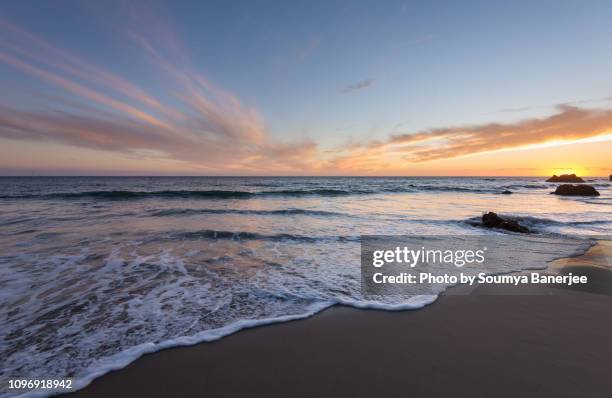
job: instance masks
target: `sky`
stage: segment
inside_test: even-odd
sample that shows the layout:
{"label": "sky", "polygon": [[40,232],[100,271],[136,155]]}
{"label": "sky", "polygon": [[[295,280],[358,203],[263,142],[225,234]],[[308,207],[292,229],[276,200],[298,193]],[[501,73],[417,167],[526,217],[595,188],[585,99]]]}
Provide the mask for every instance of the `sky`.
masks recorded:
{"label": "sky", "polygon": [[7,0],[0,4],[0,175],[544,175],[574,172],[583,175],[609,175],[612,171],[612,39],[612,3],[608,1],[382,1],[269,2],[265,1],[29,1]]}

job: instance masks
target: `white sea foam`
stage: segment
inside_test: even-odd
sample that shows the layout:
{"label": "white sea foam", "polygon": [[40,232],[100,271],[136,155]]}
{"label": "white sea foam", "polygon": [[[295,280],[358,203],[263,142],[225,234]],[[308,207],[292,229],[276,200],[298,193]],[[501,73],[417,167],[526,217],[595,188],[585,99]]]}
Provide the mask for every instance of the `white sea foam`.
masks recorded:
{"label": "white sea foam", "polygon": [[[65,306],[78,307],[80,302],[73,303],[71,295],[52,306],[49,301],[39,302],[35,300],[20,307],[22,314],[28,321],[15,317],[16,327],[27,328],[31,325],[32,314],[53,313],[54,321],[63,318],[67,323],[58,328],[38,320],[35,329],[44,336],[46,327],[52,329],[38,346],[32,346],[10,357],[9,366],[28,363],[27,373],[39,370],[46,359],[53,358],[53,367],[45,370],[54,375],[72,369],[76,370],[74,387],[79,390],[96,378],[110,371],[120,369],[145,354],[168,348],[213,341],[246,328],[306,318],[336,304],[358,308],[394,311],[419,309],[434,302],[438,296],[417,294],[402,299],[382,297],[376,300],[361,297],[353,249],[345,252],[353,261],[346,265],[341,261],[323,270],[314,262],[300,264],[301,274],[290,276],[297,268],[283,265],[279,268],[261,269],[251,275],[248,285],[235,280],[226,284],[222,281],[204,277],[210,270],[197,277],[190,272],[193,260],[202,261],[196,250],[183,248],[183,256],[173,255],[169,249],[163,249],[155,254],[142,255],[137,252],[143,249],[140,242],[136,248],[113,248],[101,267],[92,272],[89,279],[78,281],[76,289],[85,293],[94,291],[102,293],[111,284],[128,279],[130,283],[118,286],[104,297],[106,307],[92,306],[88,312],[67,315],[60,310]],[[72,271],[81,262],[86,263],[91,254],[85,249],[73,256],[57,256],[52,260],[54,273],[51,284],[57,283],[67,271]],[[563,250],[554,246],[554,239],[547,239],[544,244],[533,243],[533,250],[540,253],[538,259],[551,260],[559,256],[580,253],[590,245]],[[265,307],[270,315],[258,317],[240,310],[235,314],[228,305],[240,294],[247,294],[248,301],[241,304],[247,307]],[[98,349],[100,344],[120,344],[107,350],[110,354],[96,357],[65,355],[63,351],[76,346],[79,352]],[[286,256],[289,245],[275,242],[268,247],[258,247],[250,253],[258,258],[267,253],[271,256]],[[121,345],[131,329],[146,324],[152,327],[133,341],[144,340],[143,343]],[[227,323],[217,327],[209,327],[194,320],[200,311],[208,311],[208,318],[219,317]],[[512,269],[506,265],[485,271],[503,273],[525,268],[510,262]],[[149,278],[151,271],[153,275],[167,274],[175,276],[162,281]],[[52,303],[63,290],[50,293],[48,289],[43,291]],[[50,391],[27,392],[26,397],[50,395]],[[117,315],[122,302],[127,319]],[[222,283],[221,289],[227,296],[214,289],[214,283]],[[229,261],[221,256],[212,256],[211,261]],[[152,281],[156,281],[146,293],[141,291]],[[110,322],[95,315],[99,312],[110,318]],[[62,340],[62,345],[52,348],[57,339]],[[308,250],[305,246],[298,254],[304,255]],[[135,275],[140,275],[140,281],[131,281]],[[299,255],[291,261],[299,264]],[[16,329],[3,332],[5,337]],[[346,286],[346,280],[352,280],[351,286]],[[186,334],[181,332],[202,329]],[[76,288],[72,284],[63,289]],[[547,266],[544,261],[538,268]],[[166,333],[171,329],[175,336]],[[23,284],[12,288],[21,289]],[[93,321],[93,327],[86,326]],[[336,247],[336,252],[344,252]]]}
{"label": "white sea foam", "polygon": [[[304,313],[297,315],[288,315],[256,320],[241,320],[220,328],[203,331],[190,336],[183,336],[158,343],[146,343],[131,347],[114,355],[93,362],[74,382],[74,391],[84,388],[97,378],[112,371],[122,369],[137,359],[144,355],[170,348],[213,342],[242,330],[267,325],[305,319],[310,317],[334,305],[340,304],[361,309],[373,309],[391,311],[413,310],[422,308],[434,302],[439,297],[436,295],[413,296],[408,302],[393,304],[388,304],[371,301],[355,301],[321,302],[311,305]],[[50,396],[62,392],[34,391],[29,391],[17,397],[29,398]]]}

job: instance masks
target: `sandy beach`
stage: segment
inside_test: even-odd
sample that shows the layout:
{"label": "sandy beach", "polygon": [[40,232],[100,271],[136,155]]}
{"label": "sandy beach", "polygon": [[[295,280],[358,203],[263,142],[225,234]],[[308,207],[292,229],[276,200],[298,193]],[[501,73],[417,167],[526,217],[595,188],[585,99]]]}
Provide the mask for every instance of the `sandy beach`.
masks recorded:
{"label": "sandy beach", "polygon": [[465,294],[447,294],[423,310],[396,312],[361,310],[339,306],[333,307],[309,319],[245,330],[217,342],[167,350],[143,357],[122,370],[105,375],[71,397],[178,396],[242,397],[250,396],[297,397],[325,396],[330,397],[410,396],[499,397],[536,396],[575,397],[609,397],[612,385],[608,372],[612,363],[612,347],[609,333],[612,328],[612,296],[604,294],[610,278],[609,243],[596,245],[585,256],[557,261],[549,267],[549,271],[596,275],[593,291],[582,291],[540,286],[503,288],[484,286]]}

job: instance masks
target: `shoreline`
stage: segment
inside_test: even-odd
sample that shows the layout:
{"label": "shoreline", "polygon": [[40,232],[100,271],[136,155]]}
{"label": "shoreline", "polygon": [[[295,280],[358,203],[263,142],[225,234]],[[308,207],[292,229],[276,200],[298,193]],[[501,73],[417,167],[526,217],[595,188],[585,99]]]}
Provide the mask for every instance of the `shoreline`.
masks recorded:
{"label": "shoreline", "polygon": [[542,286],[480,286],[444,294],[426,308],[415,311],[391,311],[351,308],[337,304],[305,319],[245,329],[214,342],[167,349],[144,355],[124,368],[99,377],[86,387],[68,395],[78,397],[129,396],[140,395],[159,397],[171,395],[250,396],[264,394],[271,396],[370,396],[374,394],[426,396],[448,394],[463,396],[524,396],[526,392],[547,396],[573,396],[588,391],[590,395],[603,396],[612,391],[612,383],[605,374],[612,362],[612,348],[607,331],[612,330],[612,320],[608,315],[612,307],[612,280],[609,261],[610,241],[600,242],[581,256],[555,260],[546,270],[556,273],[585,273],[599,280],[589,290]]}

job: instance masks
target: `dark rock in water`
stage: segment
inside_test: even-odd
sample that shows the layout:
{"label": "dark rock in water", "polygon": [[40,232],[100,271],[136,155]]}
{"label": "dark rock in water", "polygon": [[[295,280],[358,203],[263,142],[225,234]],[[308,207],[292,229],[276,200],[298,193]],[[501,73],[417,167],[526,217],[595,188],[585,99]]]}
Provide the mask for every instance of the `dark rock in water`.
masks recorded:
{"label": "dark rock in water", "polygon": [[506,221],[505,221],[496,228],[499,228],[504,229],[509,231],[521,233],[528,233],[531,231],[526,227],[524,226],[519,224],[516,220],[508,220]]}
{"label": "dark rock in water", "polygon": [[577,183],[584,183],[584,180],[580,177],[579,177],[574,174],[564,174],[560,176],[554,175],[545,181],[548,182],[558,182]]}
{"label": "dark rock in water", "polygon": [[609,177],[609,180],[612,181],[612,173]]}
{"label": "dark rock in water", "polygon": [[514,232],[524,233],[528,233],[530,232],[528,228],[519,224],[516,220],[506,219],[499,216],[493,212],[488,212],[482,216],[482,221],[484,226],[488,228],[494,228],[503,229]]}
{"label": "dark rock in water", "polygon": [[501,224],[501,223],[505,221],[503,218],[499,217],[496,213],[492,212],[488,212],[488,213],[483,214],[482,219],[483,225],[489,228],[494,228]]}
{"label": "dark rock in water", "polygon": [[512,191],[507,190],[503,190],[505,191],[501,192],[501,194],[512,194]]}
{"label": "dark rock in water", "polygon": [[587,185],[578,185],[564,184],[557,187],[555,191],[550,194],[553,194],[567,196],[599,196],[600,194],[593,186]]}

